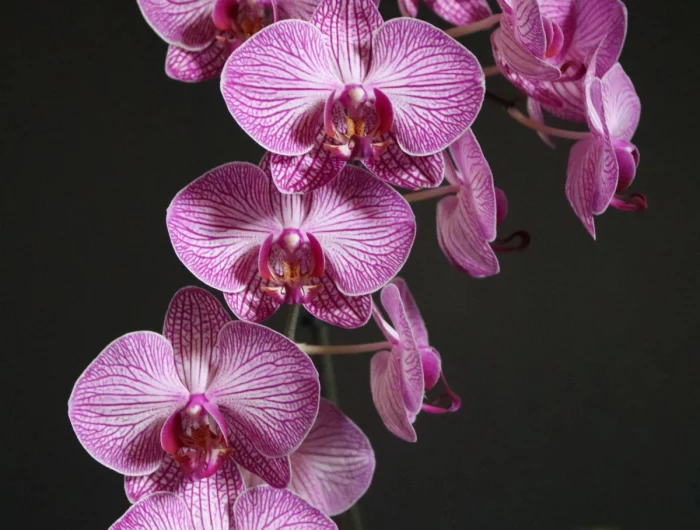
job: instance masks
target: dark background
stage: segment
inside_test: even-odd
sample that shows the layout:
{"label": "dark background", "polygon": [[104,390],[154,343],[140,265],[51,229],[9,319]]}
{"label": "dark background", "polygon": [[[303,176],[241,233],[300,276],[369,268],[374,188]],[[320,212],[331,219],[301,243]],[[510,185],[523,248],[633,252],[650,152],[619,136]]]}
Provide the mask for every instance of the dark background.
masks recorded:
{"label": "dark background", "polygon": [[[411,257],[403,271],[420,305],[451,382],[465,402],[458,415],[418,418],[418,444],[403,443],[384,429],[369,397],[368,355],[336,359],[341,405],[372,439],[378,462],[374,483],[361,504],[366,529],[572,529],[600,524],[626,530],[700,528],[700,378],[698,318],[699,215],[696,129],[698,125],[696,37],[691,15],[656,0],[629,1],[629,33],[622,61],[643,100],[642,124],[635,138],[643,159],[634,190],[646,192],[651,208],[641,215],[612,211],[597,219],[599,239],[594,244],[569,208],[563,192],[569,142],[561,141],[555,153],[488,101],[474,127],[501,187],[509,193],[511,209],[504,231],[526,228],[534,238],[528,252],[501,257],[502,273],[494,278],[473,281],[450,267],[436,244],[433,201],[416,205],[420,231]],[[159,330],[169,299],[178,288],[195,282],[173,253],[165,228],[165,210],[176,191],[210,168],[232,160],[258,161],[263,151],[239,129],[225,108],[216,82],[189,86],[169,80],[162,72],[166,45],[147,27],[134,0],[16,1],[4,5],[2,38],[2,225],[2,460],[3,520],[25,528],[105,529],[127,509],[120,476],[92,461],[73,436],[65,408],[74,380],[106,344],[125,332],[142,329]],[[332,331],[335,343],[379,340],[379,332],[372,324],[356,332]],[[487,64],[491,64],[487,33],[461,39]],[[385,0],[382,12],[396,16],[395,3]],[[489,81],[493,89],[506,94],[507,86]],[[270,321],[279,330],[283,313]]]}

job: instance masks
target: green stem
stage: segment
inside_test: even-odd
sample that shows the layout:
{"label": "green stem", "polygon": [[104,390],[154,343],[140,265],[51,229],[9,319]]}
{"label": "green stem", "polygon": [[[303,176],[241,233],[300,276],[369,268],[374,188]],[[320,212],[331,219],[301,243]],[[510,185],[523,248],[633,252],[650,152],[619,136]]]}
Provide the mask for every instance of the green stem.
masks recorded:
{"label": "green stem", "polygon": [[287,318],[285,329],[285,334],[289,339],[293,341],[295,340],[301,305],[299,304],[293,304],[290,308]]}

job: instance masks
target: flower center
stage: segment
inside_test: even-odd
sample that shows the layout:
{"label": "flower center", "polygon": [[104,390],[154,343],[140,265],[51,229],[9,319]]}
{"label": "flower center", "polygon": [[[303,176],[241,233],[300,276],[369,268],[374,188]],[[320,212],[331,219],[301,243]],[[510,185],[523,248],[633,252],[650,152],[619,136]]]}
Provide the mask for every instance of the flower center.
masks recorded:
{"label": "flower center", "polygon": [[268,280],[268,284],[261,289],[279,303],[306,303],[312,299],[321,287],[320,278],[324,270],[324,259],[322,250],[317,240],[309,234],[304,235],[297,229],[285,229],[282,234],[275,238],[271,235],[262,246],[259,259],[259,271],[262,278]]}
{"label": "flower center", "polygon": [[219,32],[216,38],[222,45],[229,44],[239,45],[264,27],[277,20],[276,11],[273,3],[265,0],[217,0],[212,15],[214,23]]}

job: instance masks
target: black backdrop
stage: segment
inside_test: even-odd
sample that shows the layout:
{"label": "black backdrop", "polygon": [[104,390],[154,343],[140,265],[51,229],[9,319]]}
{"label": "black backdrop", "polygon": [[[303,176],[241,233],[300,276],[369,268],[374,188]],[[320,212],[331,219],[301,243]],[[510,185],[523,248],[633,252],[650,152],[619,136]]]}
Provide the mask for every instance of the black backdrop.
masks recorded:
{"label": "black backdrop", "polygon": [[[365,528],[516,529],[568,530],[597,524],[629,529],[700,528],[700,374],[698,358],[698,181],[695,128],[698,123],[695,39],[692,16],[656,1],[629,0],[630,29],[622,64],[635,82],[644,105],[641,127],[635,139],[643,157],[635,190],[647,193],[650,209],[641,215],[612,211],[597,220],[599,241],[594,244],[571,212],[563,193],[568,144],[562,141],[554,153],[488,102],[474,127],[500,185],[508,192],[512,208],[504,230],[528,228],[534,239],[527,253],[502,257],[502,274],[487,280],[471,280],[450,267],[438,249],[434,231],[435,202],[416,205],[420,231],[411,257],[402,273],[414,290],[453,387],[464,397],[463,410],[450,417],[419,417],[417,445],[406,444],[387,433],[374,410],[368,388],[368,356],[337,359],[341,407],[365,430],[375,446],[378,464],[374,484],[361,503]],[[174,193],[207,169],[231,160],[257,161],[263,151],[237,127],[224,106],[216,82],[189,86],[169,80],[163,73],[165,46],[143,21],[134,0],[10,1],[2,16],[2,172],[2,391],[2,520],[27,528],[107,528],[127,507],[121,477],[92,461],[74,438],[66,413],[66,402],[75,379],[101,349],[120,334],[137,329],[159,330],[169,299],[178,288],[195,282],[172,252],[165,228],[165,210]],[[378,330],[370,325],[356,332],[333,331],[334,343],[378,340]],[[487,64],[491,64],[486,33],[462,39]],[[396,16],[396,5],[386,0],[382,12]],[[282,313],[270,322],[280,329]]]}

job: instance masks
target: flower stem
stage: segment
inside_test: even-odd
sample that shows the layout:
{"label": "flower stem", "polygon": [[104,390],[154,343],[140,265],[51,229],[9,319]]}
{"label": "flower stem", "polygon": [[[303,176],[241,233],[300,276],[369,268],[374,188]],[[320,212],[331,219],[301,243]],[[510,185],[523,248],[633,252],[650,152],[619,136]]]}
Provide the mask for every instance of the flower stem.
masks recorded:
{"label": "flower stem", "polygon": [[285,331],[284,333],[286,337],[293,341],[295,340],[301,305],[299,304],[294,304],[290,307],[285,326]]}
{"label": "flower stem", "polygon": [[501,14],[499,13],[490,16],[480,21],[474,23],[461,26],[457,26],[444,31],[453,38],[457,38],[466,35],[489,29],[498,23],[501,18]]}
{"label": "flower stem", "polygon": [[497,65],[489,65],[491,66],[486,66],[482,68],[485,77],[489,77],[499,75],[502,73]]}
{"label": "flower stem", "polygon": [[391,343],[385,341],[379,342],[350,345],[339,345],[331,346],[326,343],[314,344],[298,343],[297,346],[309,355],[323,355],[327,356],[376,352],[383,349],[391,348]]}
{"label": "flower stem", "polygon": [[445,186],[440,186],[436,188],[424,190],[403,195],[404,199],[409,203],[416,202],[446,195],[452,193],[456,193],[460,190],[460,185],[447,185]]}

